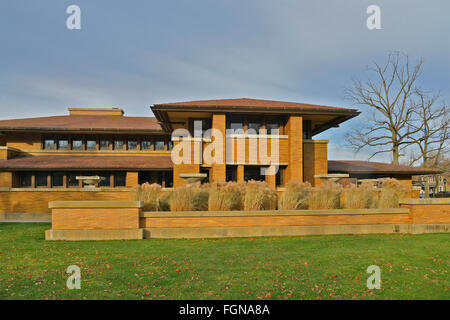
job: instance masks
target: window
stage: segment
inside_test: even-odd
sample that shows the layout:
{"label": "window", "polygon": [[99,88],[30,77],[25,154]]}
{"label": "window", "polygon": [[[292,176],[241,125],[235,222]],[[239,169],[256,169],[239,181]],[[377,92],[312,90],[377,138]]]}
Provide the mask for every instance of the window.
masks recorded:
{"label": "window", "polygon": [[45,139],[44,142],[44,149],[54,149],[55,147],[55,140],[53,139]]}
{"label": "window", "polygon": [[53,172],[52,175],[52,187],[63,187],[64,177],[64,173],[62,172]]}
{"label": "window", "polygon": [[19,187],[31,187],[32,185],[32,174],[30,173],[25,172],[21,172],[20,174],[19,172]]}
{"label": "window", "polygon": [[124,140],[120,139],[116,139],[114,142],[114,150],[123,150],[124,146]]}
{"label": "window", "polygon": [[234,133],[241,134],[243,133],[243,122],[241,117],[232,116],[231,118],[230,116],[230,120],[228,124],[228,129],[230,129],[234,131]]}
{"label": "window", "polygon": [[78,138],[76,138],[72,140],[72,149],[75,150],[82,150],[83,146],[83,142],[82,139]]}
{"label": "window", "polygon": [[110,181],[111,173],[109,172],[100,172],[98,175],[103,178],[105,179],[103,181],[102,179],[99,183],[99,187],[110,187]]}
{"label": "window", "polygon": [[96,150],[97,148],[97,141],[95,137],[91,137],[86,140],[86,149],[89,150]]}
{"label": "window", "polygon": [[278,135],[279,133],[279,127],[278,123],[268,122],[267,124],[266,122],[266,126],[267,134],[270,135]]}
{"label": "window", "polygon": [[248,134],[259,134],[260,126],[261,128],[261,123],[253,121],[248,123]]}
{"label": "window", "polygon": [[59,139],[58,142],[58,149],[68,149],[69,147],[69,140],[65,138],[61,139]]}
{"label": "window", "polygon": [[237,181],[237,166],[227,166],[226,169],[226,181]]}
{"label": "window", "polygon": [[205,132],[210,129],[211,129],[211,120],[209,119],[192,119],[190,124],[191,128],[191,132],[194,138],[195,137],[205,137]]}
{"label": "window", "polygon": [[165,187],[168,188],[172,188],[173,186],[173,171],[168,171],[166,172],[165,173]]}
{"label": "window", "polygon": [[126,173],[124,172],[116,172],[114,175],[114,186],[118,187],[125,186],[126,184]]}
{"label": "window", "polygon": [[100,139],[100,149],[103,150],[108,150],[109,148],[109,143],[110,143],[109,139]]}
{"label": "window", "polygon": [[284,186],[284,167],[279,167],[277,172],[276,175],[276,186]]}
{"label": "window", "polygon": [[75,173],[69,173],[67,177],[68,182],[68,186],[71,187],[78,187],[80,183],[79,182],[76,178],[79,174]]}
{"label": "window", "polygon": [[265,175],[261,174],[261,167],[253,166],[247,166],[245,167],[244,168],[244,180],[247,181],[253,180],[258,181],[265,181]]}
{"label": "window", "polygon": [[171,141],[169,136],[168,146],[168,150],[172,150],[173,148],[173,144],[172,139]]}
{"label": "window", "polygon": [[165,142],[163,137],[159,137],[155,139],[155,150],[164,150],[164,146]]}
{"label": "window", "polygon": [[129,150],[136,150],[138,144],[136,139],[129,139],[127,142],[128,151]]}
{"label": "window", "polygon": [[47,173],[43,172],[39,172],[35,175],[36,187],[46,187],[48,186],[47,181]]}
{"label": "window", "polygon": [[150,150],[151,148],[151,144],[152,146],[151,140],[148,138],[146,138],[141,141],[141,149],[144,150]]}

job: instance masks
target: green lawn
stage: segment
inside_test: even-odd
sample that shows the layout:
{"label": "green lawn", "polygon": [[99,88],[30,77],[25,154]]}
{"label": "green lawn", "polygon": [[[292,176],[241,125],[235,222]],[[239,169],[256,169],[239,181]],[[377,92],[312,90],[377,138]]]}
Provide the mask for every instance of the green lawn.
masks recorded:
{"label": "green lawn", "polygon": [[[49,229],[51,224],[24,224],[0,223],[0,299],[449,299],[449,253],[450,234],[404,235],[324,236],[191,240],[158,240],[67,242],[44,240],[44,230]],[[74,264],[80,266],[82,275],[81,290],[70,290],[66,288],[66,267]],[[366,270],[369,265],[378,265],[381,269],[382,286],[380,290],[369,290],[366,286]]]}

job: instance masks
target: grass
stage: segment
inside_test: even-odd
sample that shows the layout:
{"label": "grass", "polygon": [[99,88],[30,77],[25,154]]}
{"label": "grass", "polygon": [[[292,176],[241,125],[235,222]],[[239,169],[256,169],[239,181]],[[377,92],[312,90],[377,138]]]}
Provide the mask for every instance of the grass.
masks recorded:
{"label": "grass", "polygon": [[[450,299],[449,278],[450,234],[404,235],[322,236],[192,240],[165,240],[155,239],[128,241],[117,241],[53,242],[44,240],[44,230],[49,229],[51,224],[27,224],[0,223],[0,299]],[[382,286],[380,290],[370,290],[366,288],[366,268],[371,265],[378,265],[381,269]],[[74,264],[81,268],[81,290],[70,290],[66,289],[67,267]]]}

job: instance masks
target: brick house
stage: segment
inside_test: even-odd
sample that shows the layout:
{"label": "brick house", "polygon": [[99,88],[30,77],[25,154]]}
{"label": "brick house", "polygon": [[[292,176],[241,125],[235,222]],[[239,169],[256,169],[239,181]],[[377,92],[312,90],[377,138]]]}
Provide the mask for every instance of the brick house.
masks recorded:
{"label": "brick house", "polygon": [[[103,177],[98,190],[112,191],[131,187],[145,182],[158,183],[167,188],[180,186],[186,183],[185,177],[200,176],[208,181],[226,181],[265,180],[272,187],[281,189],[289,180],[308,181],[313,185],[319,185],[328,174],[342,173],[357,177],[392,176],[411,184],[411,175],[433,173],[424,169],[364,162],[327,161],[327,140],[313,140],[314,136],[358,115],[358,110],[300,103],[249,99],[223,99],[156,104],[150,107],[156,117],[125,117],[123,110],[116,108],[105,109],[95,108],[69,108],[69,115],[8,120],[0,120],[0,191],[28,191],[32,189],[44,192],[82,189],[82,183],[76,176],[97,175]],[[221,134],[221,150],[226,154],[225,161],[206,163],[200,154],[200,162],[175,164],[171,157],[172,152],[181,142],[191,144],[193,151],[197,147],[204,151],[213,143],[217,143],[217,137],[212,138],[195,132],[199,124],[203,130],[214,129]],[[268,163],[260,157],[259,149],[267,147],[274,138],[278,143],[277,161]],[[240,144],[244,146],[246,153],[242,156],[228,156],[229,149]],[[176,129],[183,129],[191,135],[177,138],[171,135]],[[262,168],[276,166],[276,173],[262,175]],[[259,139],[257,144],[251,145],[251,139]],[[256,157],[249,157],[253,147]],[[260,141],[267,141],[265,146]]]}

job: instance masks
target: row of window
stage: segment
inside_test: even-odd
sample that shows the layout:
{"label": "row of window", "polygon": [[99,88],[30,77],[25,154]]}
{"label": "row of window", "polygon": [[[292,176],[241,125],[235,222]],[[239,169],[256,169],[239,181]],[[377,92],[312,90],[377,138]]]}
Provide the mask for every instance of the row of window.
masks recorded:
{"label": "row of window", "polygon": [[[103,171],[98,172],[17,172],[17,187],[24,188],[34,188],[43,187],[47,188],[60,187],[64,188],[69,187],[82,187],[82,182],[76,179],[77,176],[93,176],[97,175],[104,178],[99,184],[99,187],[122,187],[126,186],[126,172],[116,171],[118,172]],[[173,175],[172,171],[143,171],[138,173],[138,180],[139,184],[147,183],[157,183],[164,187],[173,187]]]}
{"label": "row of window", "polygon": [[247,132],[252,133],[259,134],[261,129],[265,129],[267,135],[281,135],[285,134],[285,118],[278,116],[269,116],[253,117],[237,115],[232,115],[227,117],[227,129],[233,130],[237,133],[242,132]]}
{"label": "row of window", "polygon": [[[248,181],[252,180],[259,181],[265,181],[267,176],[263,174],[266,167],[256,166],[244,166],[244,181]],[[230,166],[232,165],[226,167],[226,181],[237,181],[237,166]],[[276,187],[284,186],[285,180],[285,167],[279,167],[276,176]]]}
{"label": "row of window", "polygon": [[126,184],[126,172],[17,172],[17,181],[18,187],[22,188],[47,187],[45,188],[60,187],[82,187],[82,182],[76,179],[77,176],[90,176],[97,175],[105,178],[98,185],[102,187],[124,187]]}
{"label": "row of window", "polygon": [[53,150],[57,149],[64,150],[149,150],[147,151],[170,150],[173,148],[173,144],[169,136],[135,136],[131,137],[123,136],[115,136],[113,137],[105,135],[93,135],[84,137],[76,136],[45,136],[42,145],[43,149],[48,150]]}

